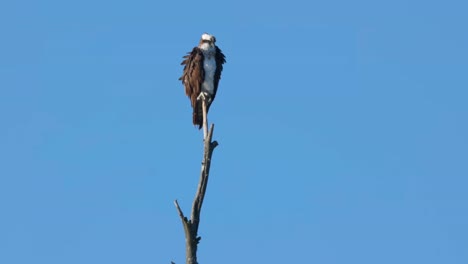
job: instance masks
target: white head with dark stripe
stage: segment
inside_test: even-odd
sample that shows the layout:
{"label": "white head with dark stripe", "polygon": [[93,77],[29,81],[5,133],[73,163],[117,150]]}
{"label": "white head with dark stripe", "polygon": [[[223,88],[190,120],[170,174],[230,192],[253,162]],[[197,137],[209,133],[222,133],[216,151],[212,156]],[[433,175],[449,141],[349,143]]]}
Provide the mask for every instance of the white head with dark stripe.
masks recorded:
{"label": "white head with dark stripe", "polygon": [[199,44],[199,48],[205,51],[210,51],[214,49],[215,47],[216,38],[214,36],[207,33],[204,33],[201,37],[200,43]]}

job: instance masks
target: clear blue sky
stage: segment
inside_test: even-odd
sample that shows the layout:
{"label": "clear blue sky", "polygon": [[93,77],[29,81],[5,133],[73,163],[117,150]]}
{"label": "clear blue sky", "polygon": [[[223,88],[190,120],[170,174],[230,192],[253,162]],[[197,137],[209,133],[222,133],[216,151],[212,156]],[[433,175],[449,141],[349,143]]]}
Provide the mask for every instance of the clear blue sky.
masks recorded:
{"label": "clear blue sky", "polygon": [[466,2],[460,1],[230,1],[51,1],[18,1],[0,3],[0,264],[61,264],[185,263],[183,230],[172,200],[177,199],[188,214],[199,177],[202,133],[191,125],[191,108],[179,81],[181,57],[195,45],[204,31],[215,35],[228,60],[209,119],[216,124],[215,138],[221,144],[214,153],[210,182],[201,218],[199,263],[253,263],[460,264],[468,262],[468,42]]}

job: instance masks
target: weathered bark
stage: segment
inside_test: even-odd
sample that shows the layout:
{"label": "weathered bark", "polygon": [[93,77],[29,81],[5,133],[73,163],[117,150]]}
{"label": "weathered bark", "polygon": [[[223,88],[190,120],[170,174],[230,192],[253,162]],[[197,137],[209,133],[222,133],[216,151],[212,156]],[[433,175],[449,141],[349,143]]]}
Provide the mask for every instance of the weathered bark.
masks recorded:
{"label": "weathered bark", "polygon": [[195,197],[193,202],[191,214],[191,218],[187,219],[184,215],[176,199],[174,202],[183,224],[186,242],[186,264],[198,264],[197,259],[197,248],[201,237],[198,236],[198,229],[200,221],[200,214],[208,182],[212,153],[218,144],[216,141],[212,142],[213,131],[214,129],[214,125],[213,123],[208,131],[208,126],[206,104],[204,99],[202,103],[203,111],[203,121],[204,143],[204,151],[201,169],[200,179]]}

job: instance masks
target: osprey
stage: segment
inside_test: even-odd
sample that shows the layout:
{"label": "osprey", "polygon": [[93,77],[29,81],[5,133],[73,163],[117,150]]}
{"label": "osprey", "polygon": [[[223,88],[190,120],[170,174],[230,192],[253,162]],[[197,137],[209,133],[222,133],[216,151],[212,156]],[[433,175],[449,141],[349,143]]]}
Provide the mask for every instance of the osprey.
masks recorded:
{"label": "osprey", "polygon": [[184,59],[180,65],[184,65],[183,73],[179,80],[181,80],[185,88],[185,94],[189,97],[193,111],[193,124],[199,126],[200,130],[203,125],[202,99],[206,99],[207,112],[216,95],[219,82],[223,68],[223,64],[226,62],[225,57],[221,50],[215,45],[216,39],[213,35],[205,33],[202,35],[198,46],[193,48],[193,50],[183,57]]}

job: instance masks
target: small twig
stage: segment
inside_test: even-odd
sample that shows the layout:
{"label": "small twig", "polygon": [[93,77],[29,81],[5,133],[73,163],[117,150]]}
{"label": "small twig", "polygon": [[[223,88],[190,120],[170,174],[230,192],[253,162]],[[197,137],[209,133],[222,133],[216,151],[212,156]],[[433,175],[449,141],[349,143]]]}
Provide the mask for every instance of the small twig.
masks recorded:
{"label": "small twig", "polygon": [[185,217],[179,205],[177,200],[175,200],[174,203],[176,207],[176,208],[178,211],[179,215],[181,218],[182,219],[186,218]]}

